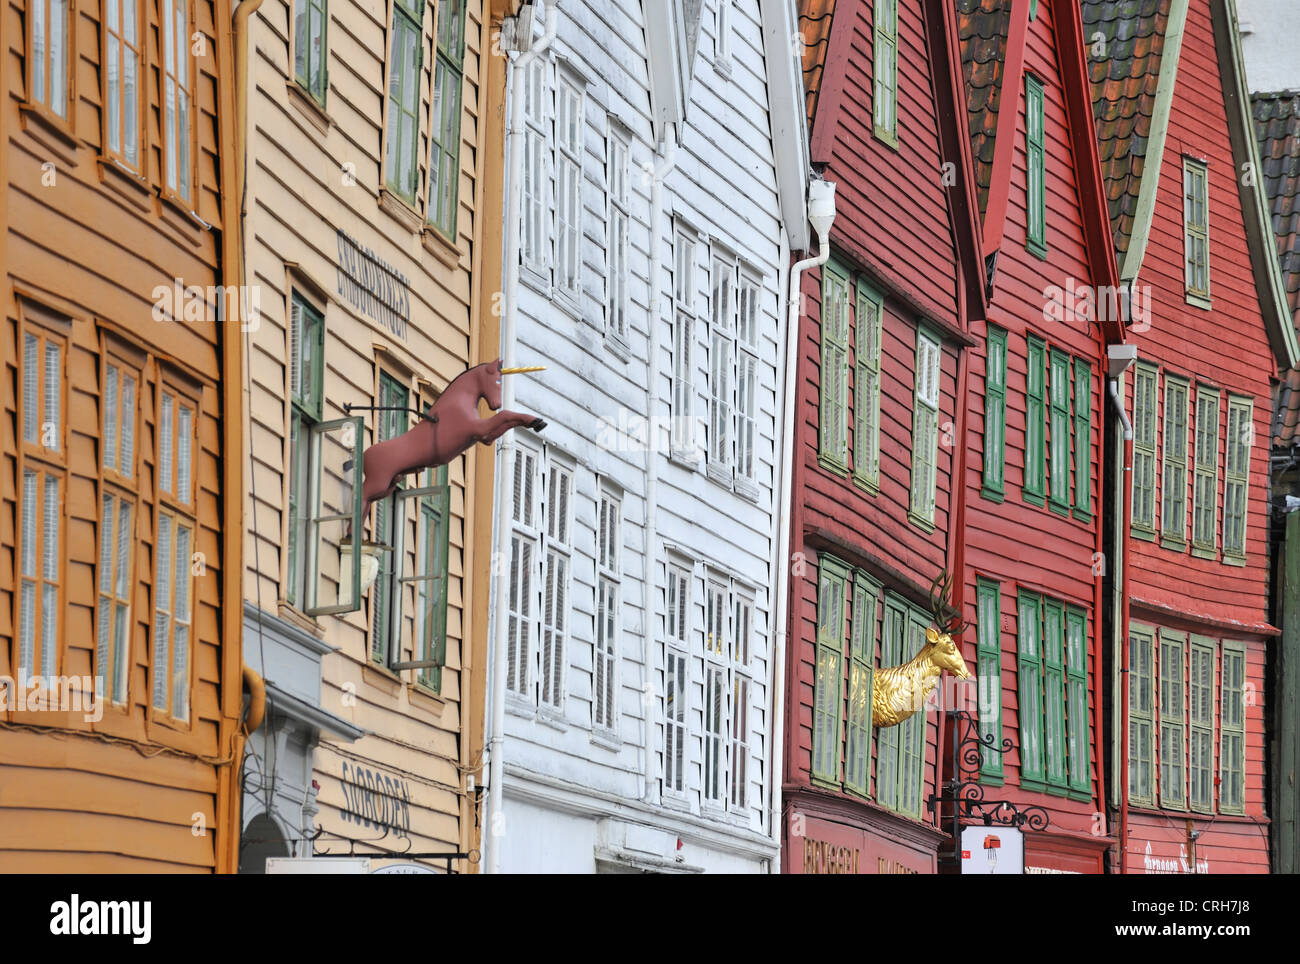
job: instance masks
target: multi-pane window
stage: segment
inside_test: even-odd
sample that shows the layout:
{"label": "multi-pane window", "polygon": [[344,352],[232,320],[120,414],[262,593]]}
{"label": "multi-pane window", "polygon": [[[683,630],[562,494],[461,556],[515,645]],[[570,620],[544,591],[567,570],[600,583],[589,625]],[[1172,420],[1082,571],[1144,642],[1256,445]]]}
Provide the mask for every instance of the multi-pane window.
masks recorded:
{"label": "multi-pane window", "polygon": [[131,634],[130,603],[134,585],[133,570],[135,535],[135,501],[129,494],[129,484],[134,474],[137,374],[114,360],[106,360],[104,370],[102,447],[105,482],[122,482],[123,488],[104,486],[101,493],[97,606],[96,669],[106,692],[114,703],[123,703],[127,699]]}
{"label": "multi-pane window", "polygon": [[564,705],[572,548],[571,537],[572,521],[573,469],[551,455],[544,466],[539,453],[523,445],[516,447],[512,469],[512,537],[508,604],[507,689],[551,711],[561,711]]}
{"label": "multi-pane window", "polygon": [[1044,90],[1042,82],[1037,78],[1027,75],[1025,79],[1026,124],[1027,212],[1027,249],[1042,256],[1046,256],[1045,221],[1046,217],[1045,184],[1044,115]]}
{"label": "multi-pane window", "polygon": [[1018,650],[1021,784],[1045,784],[1049,790],[1088,792],[1091,779],[1091,742],[1089,738],[1087,639],[1087,612],[1051,598],[1022,590],[1018,598]]}
{"label": "multi-pane window", "polygon": [[909,518],[926,526],[934,525],[935,516],[936,465],[937,461],[941,359],[940,343],[923,330],[917,331],[913,424],[911,492]]}
{"label": "multi-pane window", "polygon": [[735,471],[737,481],[754,485],[757,477],[756,452],[757,433],[759,342],[758,307],[760,285],[742,269],[739,284],[736,389],[736,458]]}
{"label": "multi-pane window", "polygon": [[750,716],[752,677],[750,664],[754,606],[752,598],[733,592],[732,603],[732,632],[730,650],[731,676],[731,698],[729,723],[730,755],[730,804],[732,809],[743,810],[748,807],[750,795],[749,784],[751,776]]}
{"label": "multi-pane window", "polygon": [[1069,507],[1071,494],[1070,487],[1071,431],[1070,411],[1071,389],[1069,356],[1053,348],[1050,354],[1050,502],[1053,508],[1064,511]]}
{"label": "multi-pane window", "polygon": [[712,261],[711,277],[712,288],[710,326],[709,419],[709,439],[708,454],[710,473],[720,473],[729,481],[732,461],[734,346],[734,322],[736,311],[736,269],[733,259],[715,256]]}
{"label": "multi-pane window", "polygon": [[1184,204],[1185,280],[1187,299],[1193,303],[1208,302],[1210,296],[1207,187],[1208,169],[1204,162],[1184,158],[1184,180],[1183,184]]}
{"label": "multi-pane window", "polygon": [[840,778],[840,756],[844,674],[845,606],[849,571],[834,559],[822,558],[819,569],[817,638],[814,695],[812,748],[812,773],[815,779],[837,783]]}
{"label": "multi-pane window", "polygon": [[311,428],[320,421],[322,412],[323,338],[324,327],[323,316],[294,290],[290,306],[289,371],[291,408],[289,433],[288,524],[286,552],[287,556],[285,598],[292,605],[303,606],[306,598],[306,532],[311,480],[315,474],[312,462]]}
{"label": "multi-pane window", "polygon": [[597,586],[592,721],[593,727],[616,733],[618,724],[618,665],[620,632],[621,558],[622,536],[620,499],[611,492],[601,490],[597,510]]}
{"label": "multi-pane window", "polygon": [[606,286],[606,333],[625,342],[628,336],[629,222],[629,145],[625,135],[612,129],[612,125],[606,140],[606,211],[608,258]]}
{"label": "multi-pane window", "polygon": [[1155,367],[1140,364],[1136,368],[1134,398],[1133,430],[1132,528],[1153,535],[1155,528],[1158,371]]}
{"label": "multi-pane window", "polygon": [[1217,528],[1218,462],[1220,398],[1217,390],[1198,386],[1196,404],[1193,490],[1192,541],[1195,552],[1212,555],[1215,548]]}
{"label": "multi-pane window", "polygon": [[1007,335],[1005,330],[989,325],[986,342],[984,449],[983,476],[982,486],[984,494],[994,498],[1001,498],[1004,493],[1006,399],[1006,365]]}
{"label": "multi-pane window", "polygon": [[321,105],[325,104],[328,81],[327,52],[328,0],[296,0],[294,10],[294,68],[295,80]]}
{"label": "multi-pane window", "polygon": [[[987,744],[1000,748],[1002,737],[1001,642],[1000,584],[980,577],[977,581],[977,650],[978,706],[981,739]],[[981,762],[981,775],[998,778],[1003,776],[1003,754],[987,746],[982,749]]]}
{"label": "multi-pane window", "polygon": [[387,92],[387,120],[385,177],[388,187],[410,204],[415,205],[418,185],[418,152],[420,82],[423,52],[422,18],[425,4],[420,0],[393,0]]}
{"label": "multi-pane window", "polygon": [[883,301],[879,295],[864,284],[859,282],[856,303],[856,318],[853,475],[855,480],[871,489],[879,486],[879,451],[881,364],[881,345]]}
{"label": "multi-pane window", "polygon": [[1229,396],[1226,447],[1223,534],[1223,550],[1225,559],[1240,561],[1245,557],[1250,459],[1253,440],[1253,401],[1247,398]]}
{"label": "multi-pane window", "polygon": [[191,158],[192,120],[192,78],[194,71],[190,35],[188,0],[159,0],[162,10],[163,81],[164,93],[164,155],[167,190],[187,202],[191,200],[192,162]]}
{"label": "multi-pane window", "polygon": [[1153,805],[1155,800],[1154,757],[1155,695],[1154,634],[1151,630],[1133,625],[1129,635],[1129,731],[1128,735],[1129,781],[1129,796],[1132,803]]}
{"label": "multi-pane window", "polygon": [[1178,809],[1186,806],[1186,723],[1184,713],[1184,704],[1187,693],[1185,674],[1185,635],[1161,629],[1159,636],[1160,647],[1158,668],[1159,710],[1160,797],[1161,806]]}
{"label": "multi-pane window", "polygon": [[196,407],[188,397],[172,390],[165,383],[159,390],[157,461],[158,492],[161,497],[157,520],[154,582],[153,673],[152,707],[180,721],[188,721],[193,629],[193,558],[196,528],[193,483],[193,460],[196,443]]}
{"label": "multi-pane window", "polygon": [[1073,365],[1074,383],[1074,436],[1073,455],[1074,477],[1074,514],[1086,519],[1091,517],[1091,367],[1086,361],[1076,358]]}
{"label": "multi-pane window", "polygon": [[823,461],[841,471],[848,467],[848,439],[847,412],[849,384],[849,312],[850,288],[848,276],[829,263],[822,270],[821,337],[821,367],[820,456]]}
{"label": "multi-pane window", "polygon": [[555,284],[558,292],[576,301],[581,293],[582,202],[583,165],[584,94],[574,82],[562,76],[558,81],[556,95],[556,202],[556,265]]}
{"label": "multi-pane window", "polygon": [[1216,649],[1213,641],[1192,636],[1189,648],[1188,699],[1189,743],[1188,747],[1189,801],[1192,811],[1211,812],[1214,806],[1214,777],[1215,665]]}
{"label": "multi-pane window", "polygon": [[[399,480],[396,492],[376,502],[374,539],[384,545],[394,547],[394,551],[381,554],[379,572],[373,586],[371,640],[371,660],[383,665],[393,662],[397,656],[400,627],[400,607],[403,588],[400,583],[397,570],[401,562],[396,558],[399,533],[404,527],[404,502],[401,496],[403,485]],[[409,430],[410,416],[406,410],[409,404],[409,389],[389,373],[381,372],[379,378],[378,404],[381,408],[376,413],[376,444],[394,438]]]}
{"label": "multi-pane window", "polygon": [[30,15],[29,78],[31,100],[44,106],[61,118],[69,119],[69,53],[71,32],[69,0],[34,0],[27,6]]}
{"label": "multi-pane window", "polygon": [[140,24],[140,0],[104,0],[105,80],[105,126],[107,150],[132,168],[140,169],[141,87],[144,74],[143,63],[143,31]]}
{"label": "multi-pane window", "polygon": [[[878,803],[890,809],[920,819],[924,767],[927,712],[923,705],[901,725],[876,729],[877,780],[876,793]],[[924,645],[928,619],[925,614],[887,592],[885,598],[881,640],[880,667],[899,666],[916,656]]]}
{"label": "multi-pane window", "polygon": [[18,658],[16,670],[48,676],[58,672],[63,594],[65,459],[63,404],[65,379],[65,343],[50,332],[33,327],[22,329],[20,394],[22,451],[18,517],[19,534],[18,545],[19,593],[17,602]]}
{"label": "multi-pane window", "polygon": [[874,13],[873,104],[873,122],[876,136],[890,143],[897,143],[897,60],[898,56],[897,21],[897,0],[877,0]]}
{"label": "multi-pane window", "polygon": [[416,574],[410,577],[416,588],[417,633],[419,660],[433,665],[419,667],[418,683],[439,693],[441,687],[441,669],[445,663],[449,573],[450,497],[447,465],[426,471],[426,488],[431,490],[419,497],[419,516],[416,553]]}
{"label": "multi-pane window", "polygon": [[1030,336],[1027,341],[1026,424],[1024,462],[1023,495],[1026,500],[1041,507],[1046,493],[1046,452],[1045,437],[1047,412],[1045,395],[1047,350],[1043,340]]}
{"label": "multi-pane window", "polygon": [[665,702],[663,790],[665,794],[680,797],[685,794],[688,732],[689,653],[692,613],[692,575],[690,569],[670,563],[667,570],[665,625]]}
{"label": "multi-pane window", "polygon": [[525,124],[521,194],[521,259],[524,264],[543,276],[550,269],[548,214],[549,157],[547,127],[549,119],[547,73],[547,61],[535,57],[526,67],[525,84]]}
{"label": "multi-pane window", "polygon": [[851,630],[849,636],[848,670],[848,709],[846,719],[846,735],[844,781],[845,788],[864,796],[868,794],[871,757],[873,668],[875,648],[879,587],[862,573],[857,571],[854,575],[852,590]]}
{"label": "multi-pane window", "polygon": [[692,352],[695,338],[696,266],[696,241],[680,226],[674,236],[674,300],[672,414],[672,431],[671,444],[673,453],[690,456],[695,445],[694,416],[695,391]]}
{"label": "multi-pane window", "polygon": [[726,740],[727,658],[729,649],[727,591],[727,586],[711,577],[706,579],[704,661],[703,794],[704,802],[720,806],[726,802]]}
{"label": "multi-pane window", "polygon": [[1162,480],[1162,536],[1165,541],[1181,546],[1185,539],[1187,479],[1187,446],[1188,386],[1186,381],[1167,376],[1165,384]]}
{"label": "multi-pane window", "polygon": [[1220,704],[1220,809],[1225,812],[1244,813],[1245,717],[1245,684],[1246,656],[1243,644],[1225,640],[1222,645],[1221,693]]}
{"label": "multi-pane window", "polygon": [[427,220],[446,237],[455,239],[456,231],[460,166],[460,126],[462,107],[464,43],[464,0],[441,0],[436,9],[437,20],[430,136],[430,153]]}

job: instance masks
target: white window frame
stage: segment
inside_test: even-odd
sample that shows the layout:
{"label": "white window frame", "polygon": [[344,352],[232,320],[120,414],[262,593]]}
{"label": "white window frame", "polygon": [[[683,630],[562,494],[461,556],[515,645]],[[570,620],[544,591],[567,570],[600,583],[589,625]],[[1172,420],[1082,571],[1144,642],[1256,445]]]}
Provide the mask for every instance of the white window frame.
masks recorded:
{"label": "white window frame", "polygon": [[732,37],[734,28],[732,22],[734,0],[716,0],[714,68],[724,76],[730,76],[733,67],[732,54]]}
{"label": "white window frame", "polygon": [[606,154],[606,215],[607,249],[605,315],[605,335],[617,345],[626,349],[628,341],[629,281],[629,234],[631,225],[629,175],[631,153],[630,138],[613,116],[607,117]]}
{"label": "white window frame", "polygon": [[711,570],[705,573],[705,630],[703,638],[703,710],[701,734],[702,760],[700,796],[702,809],[725,809],[728,798],[729,745],[728,698],[729,689],[730,611],[729,585],[726,576]]}
{"label": "white window frame", "polygon": [[695,418],[696,403],[694,357],[696,335],[699,237],[695,231],[679,223],[674,227],[673,264],[673,297],[674,311],[671,455],[678,460],[691,463],[697,462],[699,457]]}
{"label": "white window frame", "polygon": [[[689,561],[670,559],[666,565],[664,641],[665,664],[663,754],[661,794],[664,798],[685,802],[690,783],[691,761],[691,639],[693,628],[693,566]],[[675,769],[672,765],[675,758],[680,758],[680,767]]]}
{"label": "white window frame", "polygon": [[592,729],[618,740],[621,719],[620,680],[619,670],[621,631],[622,500],[620,495],[602,483],[598,488],[596,511],[596,588],[595,631],[593,643]]}
{"label": "white window frame", "polygon": [[909,519],[925,528],[932,528],[935,521],[935,497],[937,470],[938,434],[942,371],[942,342],[925,328],[918,327],[914,387],[914,424],[912,442],[912,473]]}
{"label": "white window frame", "polygon": [[734,812],[746,813],[752,810],[750,790],[754,775],[753,716],[755,628],[756,600],[752,589],[733,582],[730,603],[732,626],[731,632],[728,737],[728,808]]}
{"label": "white window frame", "polygon": [[735,437],[735,392],[737,372],[736,335],[738,284],[738,264],[734,256],[714,245],[710,265],[709,360],[708,395],[709,409],[707,464],[710,478],[729,487],[733,480]]}
{"label": "white window frame", "polygon": [[760,438],[758,427],[759,407],[758,403],[761,331],[759,320],[759,304],[764,290],[756,274],[741,264],[737,293],[736,372],[734,381],[736,395],[734,436],[736,453],[734,475],[737,490],[752,497],[757,497],[758,445]]}
{"label": "white window frame", "polygon": [[[576,473],[574,465],[547,446],[544,450],[542,478],[539,494],[542,500],[541,517],[541,541],[538,561],[541,568],[537,585],[539,596],[537,646],[535,664],[537,684],[536,701],[540,714],[562,719],[566,704],[568,649],[570,638],[571,593],[574,550],[572,539]],[[549,610],[546,597],[548,585],[553,585],[559,599],[558,604]],[[552,505],[552,495],[557,491],[564,492],[563,501]],[[548,659],[547,633],[554,633]],[[547,611],[552,610],[556,618],[548,626]]]}
{"label": "white window frame", "polygon": [[[1208,164],[1204,161],[1188,157],[1183,157],[1184,249],[1185,291],[1187,302],[1200,307],[1209,307],[1211,300],[1211,279],[1208,206],[1210,201],[1208,187]],[[1204,271],[1203,287],[1199,286],[1198,268]]]}
{"label": "white window frame", "polygon": [[[191,51],[190,9],[189,0],[160,0],[162,14],[159,29],[163,49],[159,71],[162,86],[160,110],[164,142],[163,150],[164,182],[166,191],[188,204],[192,203],[192,189],[194,162],[192,141],[194,104],[193,100],[195,64]],[[176,19],[184,14],[184,23],[177,24]],[[177,38],[184,40],[177,50]]]}
{"label": "white window frame", "polygon": [[509,699],[536,704],[536,674],[531,666],[539,622],[538,615],[541,531],[540,481],[542,468],[542,450],[517,439],[512,454],[514,464],[506,468],[510,486],[507,496],[511,537],[510,559],[503,590],[508,593],[507,612],[507,647],[506,688]]}
{"label": "white window frame", "polygon": [[523,155],[520,175],[521,179],[520,254],[522,265],[531,271],[543,285],[548,284],[551,264],[550,195],[550,142],[547,132],[550,121],[549,59],[537,57],[526,66]]}
{"label": "white window frame", "polygon": [[[557,65],[555,72],[553,112],[554,121],[553,156],[554,182],[554,234],[553,285],[556,296],[571,303],[577,309],[582,295],[583,271],[585,153],[586,128],[585,117],[586,93],[585,84],[574,72]],[[565,123],[576,114],[575,130],[565,131]]]}

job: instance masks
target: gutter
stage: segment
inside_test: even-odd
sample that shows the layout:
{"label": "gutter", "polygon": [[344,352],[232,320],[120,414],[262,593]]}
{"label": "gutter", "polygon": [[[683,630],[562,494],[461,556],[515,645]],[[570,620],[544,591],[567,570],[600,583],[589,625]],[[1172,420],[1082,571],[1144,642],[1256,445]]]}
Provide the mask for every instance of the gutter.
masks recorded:
{"label": "gutter", "polygon": [[1129,651],[1129,565],[1128,556],[1132,499],[1133,427],[1118,391],[1118,379],[1136,360],[1136,346],[1111,346],[1109,352],[1108,393],[1123,431],[1122,515],[1116,522],[1115,541],[1116,562],[1120,567],[1120,605],[1115,626],[1120,639],[1120,701],[1121,723],[1119,741],[1120,823],[1118,832],[1119,872],[1124,874],[1127,864],[1128,830],[1129,767],[1128,751],[1130,680]]}

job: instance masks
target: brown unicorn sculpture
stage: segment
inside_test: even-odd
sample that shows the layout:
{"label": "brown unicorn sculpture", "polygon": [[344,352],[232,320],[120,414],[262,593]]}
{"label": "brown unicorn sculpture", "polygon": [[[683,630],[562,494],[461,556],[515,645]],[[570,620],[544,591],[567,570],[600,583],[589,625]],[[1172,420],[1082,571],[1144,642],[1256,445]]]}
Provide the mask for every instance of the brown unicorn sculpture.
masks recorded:
{"label": "brown unicorn sculpture", "polygon": [[950,573],[943,571],[931,586],[930,603],[938,628],[927,627],[925,644],[916,656],[903,665],[877,670],[874,676],[872,695],[872,722],[875,727],[890,727],[900,724],[922,708],[944,669],[963,680],[971,677],[952,634],[959,634],[966,627],[960,616],[948,617],[947,612],[952,585]]}
{"label": "brown unicorn sculpture", "polygon": [[[503,369],[499,358],[466,370],[452,381],[417,425],[402,435],[370,446],[363,454],[363,519],[373,503],[393,493],[401,477],[425,468],[446,464],[476,443],[490,444],[511,429],[526,426],[540,432],[547,423],[536,415],[502,409],[502,376],[541,369],[536,367]],[[496,414],[480,418],[478,405],[482,398]]]}

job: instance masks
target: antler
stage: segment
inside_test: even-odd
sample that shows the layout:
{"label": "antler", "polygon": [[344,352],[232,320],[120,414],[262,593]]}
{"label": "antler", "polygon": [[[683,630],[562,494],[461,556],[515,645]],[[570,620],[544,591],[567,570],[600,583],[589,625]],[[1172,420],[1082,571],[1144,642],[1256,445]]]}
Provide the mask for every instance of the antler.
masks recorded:
{"label": "antler", "polygon": [[971,624],[963,619],[960,613],[952,616],[947,615],[950,605],[953,586],[953,575],[945,568],[939,572],[930,588],[930,606],[936,625],[941,631],[950,635],[958,634]]}

